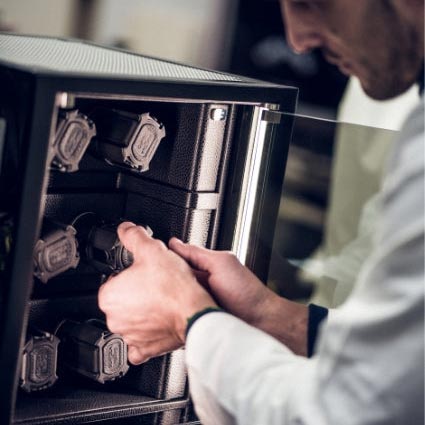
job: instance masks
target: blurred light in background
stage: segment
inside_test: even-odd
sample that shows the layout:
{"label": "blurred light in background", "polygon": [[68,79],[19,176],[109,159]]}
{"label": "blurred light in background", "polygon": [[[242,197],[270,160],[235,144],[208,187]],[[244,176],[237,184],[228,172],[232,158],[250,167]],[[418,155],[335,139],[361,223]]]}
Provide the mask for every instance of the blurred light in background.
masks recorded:
{"label": "blurred light in background", "polygon": [[149,55],[209,68],[221,69],[226,68],[228,62],[236,11],[237,0],[87,0],[3,0],[0,9],[0,29],[19,33],[81,38],[105,45],[110,45]]}
{"label": "blurred light in background", "polygon": [[318,51],[305,55],[295,55],[286,43],[280,9],[279,0],[2,0],[0,6],[0,29],[21,33],[76,38],[125,49],[138,53],[193,65],[204,68],[209,68],[299,87],[299,110],[303,114],[335,119],[336,110],[347,80],[334,66],[326,63]]}
{"label": "blurred light in background", "polygon": [[20,33],[56,36],[71,36],[73,24],[72,19],[76,2],[72,0],[38,0],[34,1],[28,0],[2,0],[0,4],[0,29]]}

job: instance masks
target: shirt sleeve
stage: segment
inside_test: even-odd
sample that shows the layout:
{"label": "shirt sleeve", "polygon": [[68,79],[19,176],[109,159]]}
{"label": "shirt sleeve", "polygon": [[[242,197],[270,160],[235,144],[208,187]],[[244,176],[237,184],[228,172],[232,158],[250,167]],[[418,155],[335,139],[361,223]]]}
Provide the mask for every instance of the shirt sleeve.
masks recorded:
{"label": "shirt sleeve", "polygon": [[423,107],[421,108],[422,133],[404,142],[386,182],[382,196],[383,214],[377,234],[376,247],[361,272],[354,290],[348,301],[338,309],[334,310],[320,330],[317,353],[310,359],[297,356],[276,340],[227,313],[208,314],[196,321],[188,335],[186,353],[190,387],[196,410],[203,424],[286,425],[375,425],[424,424],[424,381],[423,376],[424,354],[424,164]]}

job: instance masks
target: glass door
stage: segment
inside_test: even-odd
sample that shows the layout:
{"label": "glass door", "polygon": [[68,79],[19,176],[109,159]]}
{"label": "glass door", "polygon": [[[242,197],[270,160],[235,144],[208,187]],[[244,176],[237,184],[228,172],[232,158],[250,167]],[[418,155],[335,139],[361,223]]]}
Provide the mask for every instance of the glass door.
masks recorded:
{"label": "glass door", "polygon": [[286,165],[286,169],[274,234],[267,281],[268,285],[279,294],[290,299],[316,303],[323,306],[336,307],[345,301],[353,287],[360,269],[372,251],[374,235],[380,218],[380,192],[388,161],[397,132],[383,129],[317,119],[301,116],[293,116],[294,127]]}

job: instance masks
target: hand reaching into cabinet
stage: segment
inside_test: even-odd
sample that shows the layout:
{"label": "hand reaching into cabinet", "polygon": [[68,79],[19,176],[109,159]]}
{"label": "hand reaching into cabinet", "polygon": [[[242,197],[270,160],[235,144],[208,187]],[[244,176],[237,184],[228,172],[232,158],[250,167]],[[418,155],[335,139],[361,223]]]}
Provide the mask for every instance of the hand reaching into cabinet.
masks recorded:
{"label": "hand reaching into cabinet", "polygon": [[169,243],[169,248],[178,254],[190,264],[198,280],[214,299],[217,304],[226,311],[274,337],[298,354],[307,355],[307,339],[308,307],[288,300],[279,296],[262,283],[247,267],[243,266],[231,251],[216,251],[184,243],[176,238],[172,238]]}
{"label": "hand reaching into cabinet", "polygon": [[151,358],[179,348],[184,345],[187,319],[204,308],[217,306],[211,296],[198,282],[190,266],[174,252],[168,249],[164,243],[151,237],[144,228],[125,221],[118,228],[118,235],[122,243],[134,256],[133,265],[111,278],[100,288],[98,296],[99,307],[106,315],[107,325],[111,332],[121,334],[128,347],[128,358],[130,363],[137,364],[144,362]]}
{"label": "hand reaching into cabinet", "polygon": [[144,228],[125,221],[118,227],[118,235],[124,246],[133,253],[134,262],[131,266],[107,281],[99,290],[99,306],[106,315],[107,324],[111,332],[121,334],[129,347],[128,358],[131,363],[138,364],[146,361],[151,358],[181,347],[185,342],[188,319],[206,308],[219,306],[229,313],[270,334],[300,354],[306,354],[307,307],[292,302],[278,296],[271,291],[231,253],[222,251],[214,251],[186,244],[175,238],[171,238],[168,249],[161,241],[151,238]]}

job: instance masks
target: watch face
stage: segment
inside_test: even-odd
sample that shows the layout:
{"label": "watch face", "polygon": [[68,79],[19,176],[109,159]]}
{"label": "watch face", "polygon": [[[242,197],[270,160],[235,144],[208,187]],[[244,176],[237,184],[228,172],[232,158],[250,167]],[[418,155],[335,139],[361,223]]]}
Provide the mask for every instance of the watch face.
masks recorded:
{"label": "watch face", "polygon": [[37,242],[34,252],[34,275],[41,281],[45,283],[52,278],[72,268],[76,268],[79,262],[78,244],[76,238],[76,230],[70,225],[64,228],[59,226],[45,235],[42,235],[41,239]]}
{"label": "watch face", "polygon": [[96,129],[93,122],[85,115],[76,110],[63,113],[59,119],[56,136],[54,144],[54,156],[51,163],[53,167],[65,172],[73,172],[78,171],[79,163],[87,149],[92,139],[96,134]]}
{"label": "watch face", "polygon": [[111,379],[122,375],[126,372],[128,368],[127,361],[127,347],[124,341],[120,338],[115,337],[107,342],[102,348],[103,358],[103,371],[105,375],[109,375]]}

